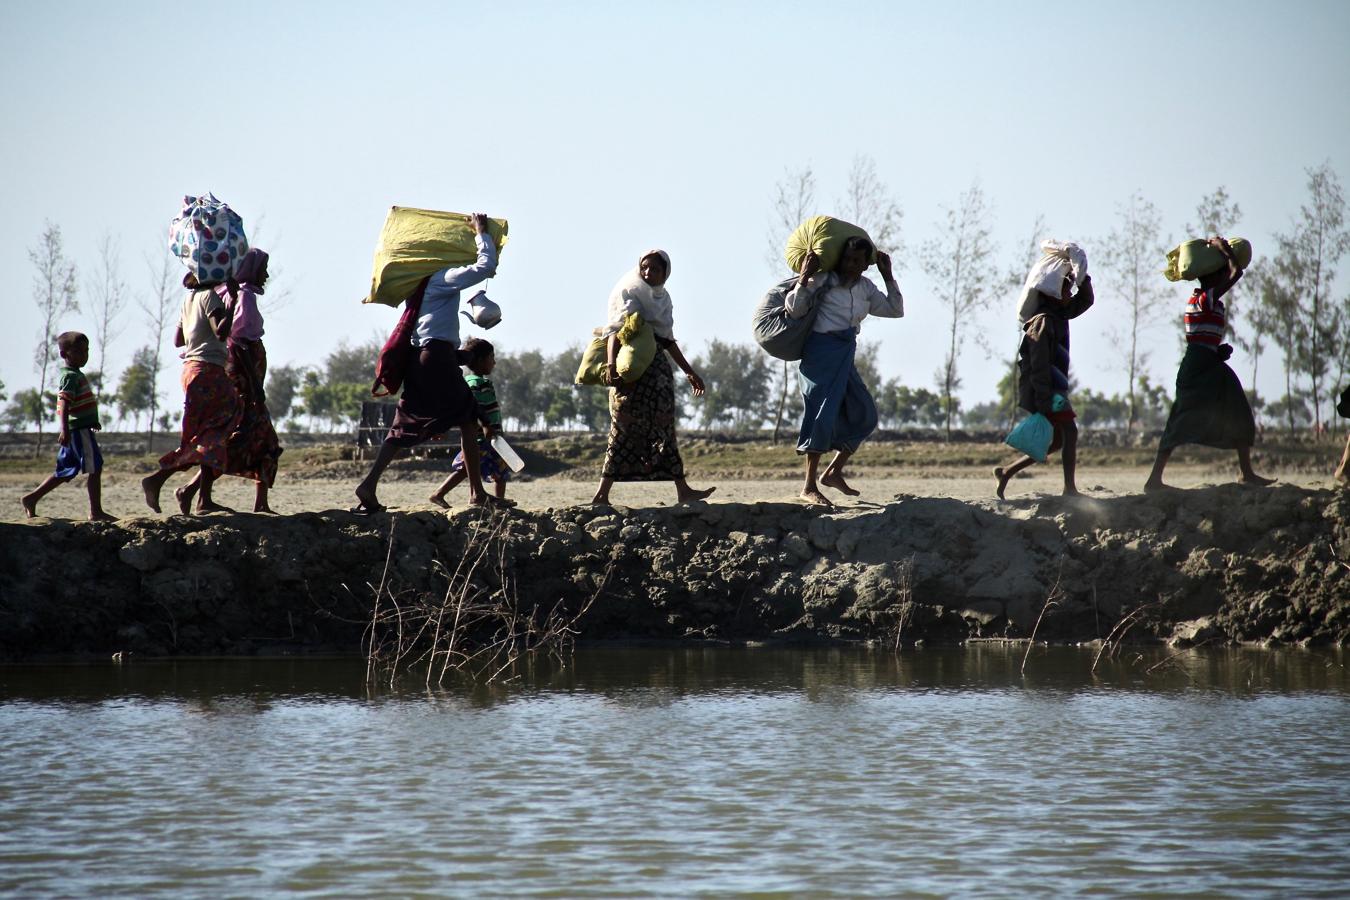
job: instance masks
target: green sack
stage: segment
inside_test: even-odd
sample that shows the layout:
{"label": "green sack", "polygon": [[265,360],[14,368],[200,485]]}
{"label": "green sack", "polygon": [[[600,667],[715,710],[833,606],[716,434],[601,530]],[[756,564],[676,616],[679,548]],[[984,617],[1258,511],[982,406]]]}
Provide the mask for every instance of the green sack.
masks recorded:
{"label": "green sack", "polygon": [[[815,216],[802,222],[787,240],[785,258],[792,272],[799,273],[808,253],[813,251],[820,258],[821,272],[833,271],[838,264],[844,243],[851,237],[860,236],[872,243],[871,238],[864,229],[844,221],[827,216]],[[874,244],[868,262],[873,265],[876,261],[876,249]]]}
{"label": "green sack", "polygon": [[[650,325],[646,324],[640,314],[632,313],[626,319],[618,334],[620,346],[616,355],[616,368],[621,379],[626,383],[636,382],[645,372],[655,357],[657,349],[654,333]],[[604,378],[607,366],[607,337],[600,336],[593,339],[585,350],[575,378],[575,384],[605,386]]]}
{"label": "green sack", "polygon": [[[1209,245],[1206,239],[1187,240],[1166,253],[1167,266],[1162,272],[1169,281],[1194,280],[1222,269],[1227,265],[1226,259],[1220,250]],[[1246,239],[1232,238],[1229,243],[1239,270],[1246,270],[1252,259],[1252,246]]]}
{"label": "green sack", "polygon": [[[472,264],[477,257],[474,228],[465,214],[393,206],[388,214],[376,249],[370,294],[361,302],[398,306],[413,292],[421,280],[444,268]],[[488,232],[499,254],[507,241],[508,223],[501,219],[489,219]]]}

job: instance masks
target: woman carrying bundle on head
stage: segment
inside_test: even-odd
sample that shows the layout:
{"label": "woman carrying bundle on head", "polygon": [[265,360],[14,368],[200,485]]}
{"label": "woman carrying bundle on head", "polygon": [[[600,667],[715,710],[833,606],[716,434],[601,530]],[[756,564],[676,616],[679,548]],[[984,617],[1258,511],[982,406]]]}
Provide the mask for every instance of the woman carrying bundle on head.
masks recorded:
{"label": "woman carrying bundle on head", "polygon": [[[796,286],[786,295],[784,307],[789,317],[799,319],[814,312],[815,322],[804,346],[799,370],[804,409],[797,452],[806,456],[806,475],[801,497],[814,505],[833,506],[820,490],[820,484],[854,497],[860,493],[844,481],[844,465],[879,424],[875,402],[853,363],[861,320],[871,315],[898,319],[904,315],[903,297],[892,273],[890,256],[875,250],[868,239],[857,235],[847,238],[834,271],[822,272],[820,257],[812,251],[805,256]],[[876,265],[887,287],[885,294],[863,275],[875,253]],[[821,454],[832,449],[837,453],[818,479],[817,472]]]}
{"label": "woman carrying bundle on head", "polygon": [[1223,264],[1216,270],[1202,276],[1188,301],[1183,318],[1186,348],[1176,379],[1176,395],[1158,449],[1154,464],[1144,487],[1146,492],[1168,488],[1162,479],[1165,466],[1176,447],[1189,443],[1236,451],[1240,473],[1238,482],[1258,486],[1271,484],[1275,480],[1258,476],[1251,467],[1250,451],[1255,439],[1255,422],[1250,403],[1236,373],[1226,364],[1233,347],[1222,342],[1227,322],[1222,298],[1242,276],[1251,255],[1240,261],[1227,239],[1216,236],[1207,243],[1222,255]]}
{"label": "woman carrying bundle on head", "polygon": [[[669,255],[661,250],[651,250],[641,255],[637,267],[617,283],[610,295],[606,328],[606,382],[610,387],[611,422],[601,480],[591,503],[599,505],[608,504],[611,485],[616,481],[674,481],[678,502],[701,500],[712,494],[715,488],[693,489],[686,480],[675,429],[677,410],[674,397],[674,380],[668,357],[682,369],[696,397],[704,395],[704,382],[683,355],[673,335],[673,304],[665,285],[672,269]],[[619,333],[629,316],[636,313],[651,327],[659,350],[643,374],[630,384],[621,380],[618,367]]]}

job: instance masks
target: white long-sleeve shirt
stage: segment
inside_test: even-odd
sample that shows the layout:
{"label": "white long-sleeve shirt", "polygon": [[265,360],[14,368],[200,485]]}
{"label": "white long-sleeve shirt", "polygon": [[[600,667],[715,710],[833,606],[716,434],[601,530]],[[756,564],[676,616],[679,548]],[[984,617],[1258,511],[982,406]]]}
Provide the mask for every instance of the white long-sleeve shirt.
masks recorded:
{"label": "white long-sleeve shirt", "polygon": [[798,284],[785,297],[785,308],[790,318],[801,318],[809,313],[813,295],[818,312],[813,325],[813,332],[830,332],[848,329],[856,330],[863,319],[868,315],[899,319],[904,316],[903,297],[894,279],[887,282],[887,293],[882,293],[870,279],[861,276],[849,287],[842,286],[834,273],[821,273],[810,277],[804,285]]}
{"label": "white long-sleeve shirt", "polygon": [[459,346],[459,309],[461,292],[493,276],[497,265],[497,251],[489,235],[479,233],[475,238],[477,257],[474,263],[461,267],[449,267],[432,274],[424,294],[413,343],[424,347],[432,340],[445,340],[455,347]]}

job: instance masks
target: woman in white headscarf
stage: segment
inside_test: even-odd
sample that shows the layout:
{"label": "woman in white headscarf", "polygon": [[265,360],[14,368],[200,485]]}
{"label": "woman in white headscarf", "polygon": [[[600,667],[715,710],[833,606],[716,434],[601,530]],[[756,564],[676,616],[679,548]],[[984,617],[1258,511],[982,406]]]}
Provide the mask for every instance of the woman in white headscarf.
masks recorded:
{"label": "woman in white headscarf", "polygon": [[[610,386],[611,426],[600,484],[592,502],[608,505],[610,489],[614,481],[674,481],[679,503],[707,498],[716,488],[696,490],[687,483],[675,433],[677,410],[674,398],[674,382],[669,360],[673,360],[684,373],[696,397],[704,394],[704,382],[682,354],[673,336],[673,306],[665,286],[671,271],[670,256],[661,250],[651,250],[641,255],[637,267],[618,282],[610,295],[605,333],[607,340],[607,382]],[[637,312],[652,329],[660,351],[639,379],[629,385],[621,380],[617,371],[618,333],[627,316]]]}

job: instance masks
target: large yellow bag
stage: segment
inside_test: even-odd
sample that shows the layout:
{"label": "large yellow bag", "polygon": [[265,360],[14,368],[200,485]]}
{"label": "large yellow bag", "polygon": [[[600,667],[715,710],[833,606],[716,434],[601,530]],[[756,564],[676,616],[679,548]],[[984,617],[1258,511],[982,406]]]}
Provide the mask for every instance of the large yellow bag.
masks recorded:
{"label": "large yellow bag", "polygon": [[[1206,239],[1187,240],[1166,253],[1167,266],[1162,272],[1169,281],[1194,280],[1224,268],[1227,263],[1221,251],[1209,245]],[[1249,241],[1241,238],[1232,238],[1229,242],[1239,269],[1244,271],[1252,259],[1252,247]]]}
{"label": "large yellow bag", "polygon": [[[870,236],[860,227],[829,216],[815,216],[802,222],[789,238],[785,250],[785,258],[792,272],[799,274],[808,252],[815,252],[820,259],[822,272],[833,271],[837,265],[844,244],[849,237],[860,236],[872,243]],[[874,245],[868,260],[869,264],[876,263],[876,249]]]}
{"label": "large yellow bag", "polygon": [[[618,333],[620,345],[616,357],[616,365],[620,378],[626,383],[636,382],[645,372],[655,357],[657,349],[654,333],[650,325],[646,324],[639,313],[631,313]],[[601,335],[591,341],[583,355],[575,380],[578,385],[605,385],[604,378],[607,365],[607,339]]]}
{"label": "large yellow bag", "polygon": [[[411,294],[421,280],[446,267],[470,265],[477,257],[474,229],[465,214],[393,206],[387,216],[376,251],[370,293],[362,302],[398,306]],[[499,254],[507,241],[508,223],[502,219],[489,219],[488,230]]]}

